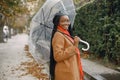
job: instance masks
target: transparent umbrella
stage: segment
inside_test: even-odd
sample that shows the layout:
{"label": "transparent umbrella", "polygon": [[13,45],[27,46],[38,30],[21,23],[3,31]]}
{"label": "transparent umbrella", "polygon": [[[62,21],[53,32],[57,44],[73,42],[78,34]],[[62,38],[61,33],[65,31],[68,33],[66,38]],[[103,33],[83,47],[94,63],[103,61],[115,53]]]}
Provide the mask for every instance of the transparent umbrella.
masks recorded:
{"label": "transparent umbrella", "polygon": [[[31,29],[30,34],[30,43],[29,41],[30,47],[30,52],[31,52],[33,57],[35,58],[38,63],[43,64],[49,62],[50,58],[50,43],[51,37],[53,26],[53,25],[52,21],[55,14],[60,12],[67,13],[69,16],[71,22],[71,26],[73,26],[74,21],[75,17],[76,14],[74,5],[72,0],[47,0],[36,14],[33,18],[30,25],[31,28],[30,31]],[[88,50],[89,48],[89,44],[88,43],[83,41],[82,39],[81,42],[86,43],[88,46],[88,48],[84,50]]]}

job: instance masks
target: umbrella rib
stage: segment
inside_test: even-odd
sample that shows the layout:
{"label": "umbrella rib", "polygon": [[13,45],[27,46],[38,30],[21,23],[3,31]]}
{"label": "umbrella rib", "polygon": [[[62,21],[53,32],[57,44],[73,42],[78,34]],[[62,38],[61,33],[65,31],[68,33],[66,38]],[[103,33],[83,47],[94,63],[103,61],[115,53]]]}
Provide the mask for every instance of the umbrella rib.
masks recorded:
{"label": "umbrella rib", "polygon": [[[45,17],[43,8],[42,7],[43,15],[43,19],[45,25]],[[45,37],[46,40],[46,34],[47,36],[46,31],[46,27],[44,27],[44,31]]]}
{"label": "umbrella rib", "polygon": [[45,31],[44,30],[45,37],[44,35],[45,39],[46,41],[46,35],[47,37],[46,31],[46,27],[44,27]]}
{"label": "umbrella rib", "polygon": [[42,7],[43,17],[43,23],[45,23],[45,20],[44,11]]}
{"label": "umbrella rib", "polygon": [[39,24],[42,25],[50,29],[54,29],[42,23]]}
{"label": "umbrella rib", "polygon": [[50,11],[49,15],[48,13],[47,22],[49,18],[52,10],[53,8],[53,6],[50,10]]}
{"label": "umbrella rib", "polygon": [[[43,8],[42,7],[43,17],[43,24],[45,24],[45,17]],[[46,28],[44,27],[43,27],[44,29]]]}
{"label": "umbrella rib", "polygon": [[37,42],[39,39],[43,31],[43,29],[40,34],[39,35],[39,36],[36,40],[35,42]]}
{"label": "umbrella rib", "polygon": [[[51,8],[50,12],[51,12],[53,8],[58,2]],[[48,22],[48,19],[51,13],[50,13],[47,19]]]}

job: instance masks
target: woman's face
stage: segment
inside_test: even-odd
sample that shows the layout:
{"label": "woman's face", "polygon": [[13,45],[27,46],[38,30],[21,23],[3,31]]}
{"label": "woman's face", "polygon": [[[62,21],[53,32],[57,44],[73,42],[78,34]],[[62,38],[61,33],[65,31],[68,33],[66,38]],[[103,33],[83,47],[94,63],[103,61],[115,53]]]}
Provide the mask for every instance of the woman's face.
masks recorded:
{"label": "woman's face", "polygon": [[65,29],[68,29],[69,25],[70,25],[70,21],[68,16],[66,15],[60,17],[59,26],[61,26]]}

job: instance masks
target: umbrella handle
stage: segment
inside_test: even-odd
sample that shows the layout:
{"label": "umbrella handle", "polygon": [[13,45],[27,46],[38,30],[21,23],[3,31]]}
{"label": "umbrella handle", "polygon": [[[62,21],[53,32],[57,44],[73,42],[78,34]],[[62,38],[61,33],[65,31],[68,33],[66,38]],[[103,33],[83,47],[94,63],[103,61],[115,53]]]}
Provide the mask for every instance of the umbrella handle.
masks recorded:
{"label": "umbrella handle", "polygon": [[86,50],[85,48],[82,48],[83,51],[87,51],[90,47],[89,43],[85,41],[84,42],[81,38],[80,41],[81,42],[87,45],[87,46]]}

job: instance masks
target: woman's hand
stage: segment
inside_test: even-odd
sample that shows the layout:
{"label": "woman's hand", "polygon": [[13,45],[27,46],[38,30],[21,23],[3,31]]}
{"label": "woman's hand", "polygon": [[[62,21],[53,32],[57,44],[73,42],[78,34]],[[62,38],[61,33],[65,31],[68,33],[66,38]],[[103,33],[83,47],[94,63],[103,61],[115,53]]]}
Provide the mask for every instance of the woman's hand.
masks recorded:
{"label": "woman's hand", "polygon": [[74,46],[78,47],[79,41],[80,43],[80,38],[77,36],[75,36],[74,39]]}

